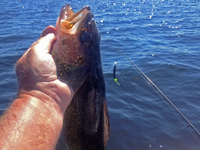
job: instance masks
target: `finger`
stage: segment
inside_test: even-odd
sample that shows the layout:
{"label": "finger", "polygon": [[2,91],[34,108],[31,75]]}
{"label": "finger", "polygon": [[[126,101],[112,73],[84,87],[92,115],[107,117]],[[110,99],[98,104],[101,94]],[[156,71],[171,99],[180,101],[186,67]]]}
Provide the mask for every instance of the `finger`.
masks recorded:
{"label": "finger", "polygon": [[54,33],[48,33],[47,35],[43,36],[35,43],[34,48],[37,52],[42,53],[40,52],[48,53],[50,52],[52,48],[54,43],[55,43],[56,39],[56,35],[55,37]]}
{"label": "finger", "polygon": [[50,33],[54,33],[54,35],[56,31],[55,27],[54,27],[50,25],[51,26],[46,27],[40,36],[40,38],[45,36]]}
{"label": "finger", "polygon": [[56,30],[57,29],[53,26],[51,25],[47,27],[43,30],[43,31],[39,39],[39,40],[44,37],[48,35],[48,37],[46,37],[44,42],[42,42],[47,44],[46,47],[47,48],[46,51],[47,49],[49,54],[51,50],[53,46],[53,44],[54,44],[56,40],[55,37],[50,37],[54,35],[49,36],[51,35],[49,35],[47,34],[53,33],[55,36]]}

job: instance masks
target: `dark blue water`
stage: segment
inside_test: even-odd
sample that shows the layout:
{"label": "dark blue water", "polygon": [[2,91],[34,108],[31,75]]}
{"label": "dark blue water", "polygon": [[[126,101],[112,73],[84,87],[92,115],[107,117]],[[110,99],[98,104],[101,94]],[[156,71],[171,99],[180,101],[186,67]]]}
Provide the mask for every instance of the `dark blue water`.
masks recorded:
{"label": "dark blue water", "polygon": [[[0,7],[0,98],[0,111],[3,112],[16,97],[17,89],[17,82],[14,67],[16,62],[29,47],[33,42],[37,40],[44,28],[50,25],[55,25],[60,9],[65,3],[69,3],[75,12],[89,4],[94,15],[99,32],[101,35],[101,50],[103,67],[107,90],[107,103],[109,111],[111,126],[111,135],[107,147],[108,150],[157,150],[161,149],[168,150],[200,150],[200,139],[191,127],[187,128],[188,124],[183,120],[163,97],[158,96],[148,83],[141,77],[127,59],[122,56],[115,48],[119,48],[145,73],[178,108],[200,132],[200,50],[200,1],[196,0],[126,0],[116,1],[112,0],[82,1],[75,0],[65,1],[53,1],[42,0],[38,1],[12,0],[0,0]],[[120,84],[118,86],[113,80],[112,73],[114,62],[117,62],[117,71],[116,75]],[[59,149],[66,149],[62,147]]]}

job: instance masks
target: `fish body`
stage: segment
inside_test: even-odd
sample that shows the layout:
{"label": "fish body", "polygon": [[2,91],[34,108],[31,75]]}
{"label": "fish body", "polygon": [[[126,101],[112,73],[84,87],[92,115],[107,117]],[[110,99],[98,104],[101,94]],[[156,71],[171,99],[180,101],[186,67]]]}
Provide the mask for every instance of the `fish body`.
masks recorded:
{"label": "fish body", "polygon": [[57,74],[60,79],[68,84],[75,92],[74,96],[70,104],[65,112],[64,118],[63,129],[64,136],[69,150],[104,150],[108,139],[110,134],[110,126],[107,107],[105,99],[105,84],[102,69],[100,50],[100,36],[97,29],[89,6],[86,6],[76,13],[74,13],[70,6],[67,4],[62,7],[58,20],[56,24],[56,32],[57,40],[53,47],[52,51],[52,55],[56,63],[57,67]]}

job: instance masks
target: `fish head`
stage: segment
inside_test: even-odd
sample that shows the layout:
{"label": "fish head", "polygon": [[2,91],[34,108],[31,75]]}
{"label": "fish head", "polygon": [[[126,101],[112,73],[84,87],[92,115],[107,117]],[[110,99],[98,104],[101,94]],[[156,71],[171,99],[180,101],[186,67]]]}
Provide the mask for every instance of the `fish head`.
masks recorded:
{"label": "fish head", "polygon": [[[95,69],[96,65],[100,63],[101,65],[100,52],[100,37],[95,23],[93,14],[92,14],[89,6],[86,6],[76,13],[72,9],[69,4],[65,4],[62,8],[56,24],[56,34],[57,40],[53,47],[52,54],[57,66],[58,70],[57,72],[59,77],[64,80],[73,80],[73,83],[70,84],[74,90],[77,90],[83,82],[88,73]],[[70,82],[72,81],[67,81]]]}

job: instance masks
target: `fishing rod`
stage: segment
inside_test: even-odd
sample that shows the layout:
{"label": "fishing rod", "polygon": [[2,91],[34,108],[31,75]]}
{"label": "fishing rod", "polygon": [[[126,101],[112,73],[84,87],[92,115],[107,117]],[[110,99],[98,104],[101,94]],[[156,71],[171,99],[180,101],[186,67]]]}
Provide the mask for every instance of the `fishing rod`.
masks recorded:
{"label": "fishing rod", "polygon": [[[163,97],[164,95],[164,97],[175,109],[184,119],[189,125],[192,129],[193,128],[196,133],[200,136],[200,133],[198,131],[192,124],[181,112],[168,98],[153,82],[136,66],[122,51],[118,48],[117,49],[129,62],[137,68],[137,70],[141,73],[140,75],[145,79],[146,83],[147,81],[153,85],[152,89],[154,87],[156,89],[160,92]],[[117,81],[117,79],[115,75],[117,65],[116,61],[114,66],[113,73],[113,77],[115,82],[119,85],[120,85]],[[188,126],[187,127],[188,129]]]}

